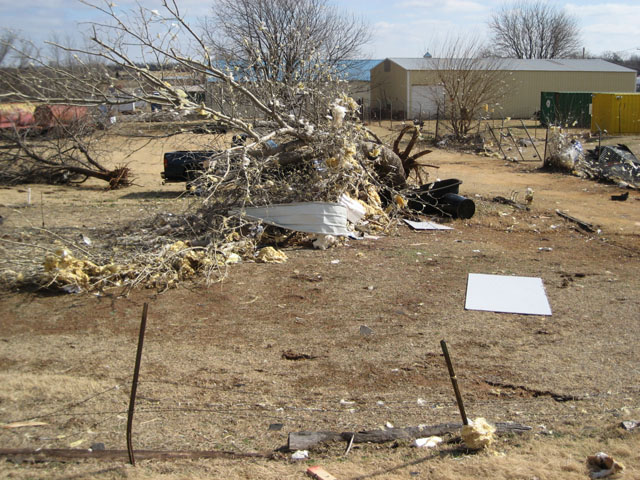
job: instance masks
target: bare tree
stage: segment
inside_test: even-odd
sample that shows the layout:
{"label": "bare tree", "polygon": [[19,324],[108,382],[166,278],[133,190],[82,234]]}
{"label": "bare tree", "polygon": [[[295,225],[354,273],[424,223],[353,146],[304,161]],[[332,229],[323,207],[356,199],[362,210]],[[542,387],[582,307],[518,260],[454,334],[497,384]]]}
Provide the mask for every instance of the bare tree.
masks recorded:
{"label": "bare tree", "polygon": [[212,10],[212,17],[204,22],[204,33],[206,41],[210,43],[219,57],[250,73],[251,77],[263,80],[276,79],[287,85],[317,78],[316,62],[336,68],[341,60],[358,57],[361,47],[371,39],[368,27],[362,20],[343,14],[325,0],[216,0]]}
{"label": "bare tree", "polygon": [[483,57],[481,44],[473,39],[465,39],[458,37],[447,42],[438,58],[432,58],[435,82],[439,86],[438,93],[434,100],[440,110],[448,121],[453,135],[458,140],[462,140],[476,125],[487,106],[493,105],[499,101],[508,87],[508,78],[505,71],[508,66],[507,60],[495,57]]}
{"label": "bare tree", "polygon": [[[233,69],[238,77],[251,81],[264,87],[266,96],[274,96],[310,116],[318,112],[318,97],[314,93],[321,88],[325,94],[330,94],[329,90],[333,89],[335,95],[339,86],[337,82],[344,70],[343,60],[358,57],[361,47],[370,40],[369,28],[363,21],[340,12],[325,0],[216,0],[212,9],[212,16],[204,21],[202,27],[203,39],[215,54],[218,67]],[[227,99],[226,104],[234,106],[234,112],[250,113],[245,102],[237,98],[233,89],[220,89],[224,84],[215,84],[221,94],[217,97]],[[304,86],[306,91],[302,96],[296,86]]]}
{"label": "bare tree", "polygon": [[12,51],[13,46],[16,41],[17,37],[16,33],[10,30],[6,29],[1,29],[0,38],[0,65],[1,65],[8,60]]}
{"label": "bare tree", "polygon": [[488,24],[493,36],[488,50],[498,56],[526,59],[543,58],[541,59],[570,57],[579,49],[580,43],[579,30],[576,20],[556,6],[546,1],[540,0],[520,0],[514,3],[505,4],[492,14]]}

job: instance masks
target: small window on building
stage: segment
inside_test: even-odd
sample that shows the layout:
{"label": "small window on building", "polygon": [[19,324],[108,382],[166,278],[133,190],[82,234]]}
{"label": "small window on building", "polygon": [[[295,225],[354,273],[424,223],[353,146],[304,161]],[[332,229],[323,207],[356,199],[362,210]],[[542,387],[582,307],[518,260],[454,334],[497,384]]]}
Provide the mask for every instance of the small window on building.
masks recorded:
{"label": "small window on building", "polygon": [[384,61],[384,72],[390,72],[391,67],[391,63],[388,59]]}

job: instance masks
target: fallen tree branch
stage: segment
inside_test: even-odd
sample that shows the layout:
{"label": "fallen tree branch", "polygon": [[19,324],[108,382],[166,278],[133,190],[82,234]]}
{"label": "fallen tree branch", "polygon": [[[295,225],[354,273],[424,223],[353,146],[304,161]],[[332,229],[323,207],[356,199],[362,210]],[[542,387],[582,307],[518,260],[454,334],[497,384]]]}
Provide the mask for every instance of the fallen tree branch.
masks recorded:
{"label": "fallen tree branch", "polygon": [[[299,450],[308,450],[322,443],[333,441],[344,441],[356,443],[382,443],[402,439],[412,439],[431,436],[439,436],[458,432],[462,427],[462,423],[447,423],[437,425],[387,429],[358,432],[306,431],[289,432],[287,448],[292,451]],[[497,433],[520,433],[531,430],[531,427],[511,422],[505,423],[496,423]]]}

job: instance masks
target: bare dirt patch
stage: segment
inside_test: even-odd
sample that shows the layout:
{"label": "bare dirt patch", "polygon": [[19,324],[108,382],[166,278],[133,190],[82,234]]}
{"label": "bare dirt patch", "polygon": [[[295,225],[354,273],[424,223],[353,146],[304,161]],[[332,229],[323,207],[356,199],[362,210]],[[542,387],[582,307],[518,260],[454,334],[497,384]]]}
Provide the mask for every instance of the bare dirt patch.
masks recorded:
{"label": "bare dirt patch", "polygon": [[[621,189],[564,175],[538,172],[535,164],[516,164],[438,149],[425,158],[441,167],[431,177],[462,179],[461,193],[475,199],[478,213],[472,219],[451,221],[454,231],[419,233],[400,226],[397,235],[357,242],[326,251],[288,249],[289,262],[281,265],[241,264],[230,269],[228,278],[221,284],[186,283],[160,295],[151,290],[136,290],[126,299],[115,295],[53,295],[4,292],[0,304],[0,367],[3,392],[0,396],[0,423],[37,420],[48,425],[0,430],[0,445],[6,448],[87,448],[100,441],[108,448],[125,448],[126,410],[142,303],[150,304],[134,431],[134,448],[271,452],[286,444],[287,432],[302,430],[372,430],[389,422],[398,427],[458,421],[458,413],[438,341],[447,339],[469,414],[494,421],[515,421],[534,427],[530,435],[501,437],[492,453],[466,454],[450,443],[431,453],[399,445],[358,445],[343,459],[344,444],[327,445],[311,453],[311,463],[320,463],[338,478],[523,478],[586,478],[585,457],[603,449],[626,465],[628,478],[635,478],[640,470],[640,435],[617,427],[622,420],[640,419],[640,354],[638,350],[640,196],[633,190],[625,203],[608,200]],[[0,190],[2,235],[13,238],[42,223],[71,235],[94,232],[160,211],[180,211],[197,198],[183,194],[184,185],[160,185],[161,153],[179,143],[154,144],[135,153],[130,162],[140,186],[109,192],[94,184],[69,188],[32,185]],[[1,476],[12,478],[302,478],[307,463],[291,463],[279,452],[274,460],[143,461],[134,469],[117,462],[0,463]],[[542,277],[554,314],[550,317],[513,315],[463,310],[467,273],[492,273]],[[496,194],[507,197],[530,186],[536,192],[530,212],[491,202]],[[555,214],[557,208],[600,226],[600,234],[587,234]],[[23,206],[29,186],[35,205]],[[373,330],[373,335],[360,335],[362,324]],[[274,423],[284,424],[281,430],[268,429]]]}

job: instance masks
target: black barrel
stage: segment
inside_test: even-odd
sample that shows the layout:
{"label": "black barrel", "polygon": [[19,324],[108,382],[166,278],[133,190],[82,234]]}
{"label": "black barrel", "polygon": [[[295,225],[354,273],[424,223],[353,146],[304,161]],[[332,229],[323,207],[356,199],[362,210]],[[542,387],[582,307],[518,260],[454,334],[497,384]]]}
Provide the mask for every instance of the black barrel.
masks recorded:
{"label": "black barrel", "polygon": [[460,195],[453,193],[445,193],[439,200],[439,207],[445,212],[457,218],[468,219],[474,216],[475,210],[475,204],[472,200]]}

